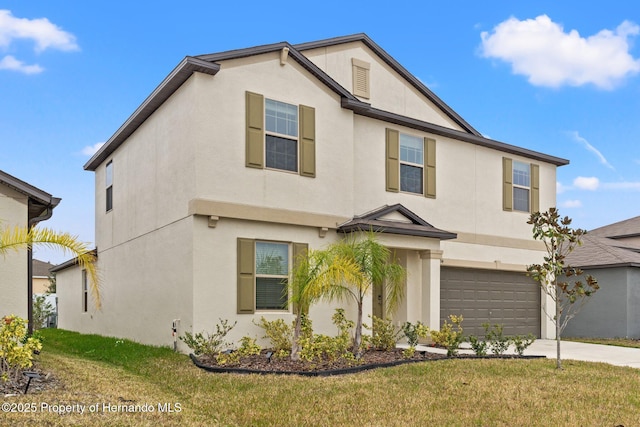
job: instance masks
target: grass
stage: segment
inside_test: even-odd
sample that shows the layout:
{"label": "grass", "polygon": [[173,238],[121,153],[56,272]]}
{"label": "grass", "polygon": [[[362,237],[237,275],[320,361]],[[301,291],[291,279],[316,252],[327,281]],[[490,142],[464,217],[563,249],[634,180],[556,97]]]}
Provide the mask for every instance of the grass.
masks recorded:
{"label": "grass", "polygon": [[[337,377],[317,378],[223,374],[211,374],[196,368],[186,356],[173,353],[170,349],[145,346],[128,341],[80,334],[59,330],[45,330],[45,349],[39,359],[40,365],[57,376],[65,384],[61,389],[9,398],[2,402],[37,404],[38,413],[0,413],[0,425],[87,426],[180,426],[223,425],[227,426],[316,425],[320,426],[359,425],[403,426],[407,425],[488,426],[539,425],[589,426],[640,425],[640,370],[584,362],[564,361],[565,371],[556,371],[553,360],[451,360],[421,363]],[[50,405],[87,405],[97,405],[95,413],[69,413],[61,415],[41,409],[43,403]],[[153,412],[106,411],[114,405],[138,405],[138,410],[145,404],[155,408]],[[158,403],[161,409],[171,408],[180,412],[159,412]]]}
{"label": "grass", "polygon": [[633,339],[619,338],[566,338],[562,337],[563,340],[588,343],[605,345],[626,347],[635,348],[640,348],[640,340]]}

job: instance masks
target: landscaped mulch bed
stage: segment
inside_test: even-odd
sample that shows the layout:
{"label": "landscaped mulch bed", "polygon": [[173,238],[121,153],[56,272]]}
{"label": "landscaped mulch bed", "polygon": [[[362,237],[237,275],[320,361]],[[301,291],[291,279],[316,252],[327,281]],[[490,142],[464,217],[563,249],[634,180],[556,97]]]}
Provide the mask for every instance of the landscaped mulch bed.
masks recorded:
{"label": "landscaped mulch bed", "polygon": [[267,357],[267,351],[263,350],[260,355],[256,355],[245,357],[236,364],[219,365],[215,359],[202,357],[199,358],[192,354],[190,356],[195,365],[210,372],[269,374],[280,374],[289,375],[294,374],[306,376],[327,376],[354,373],[377,368],[388,367],[411,363],[456,358],[536,358],[545,356],[524,356],[504,355],[498,356],[494,355],[486,356],[462,355],[450,357],[443,354],[426,351],[416,351],[413,357],[409,358],[404,357],[400,348],[392,351],[383,351],[369,350],[364,352],[359,360],[354,362],[344,359],[326,360],[318,362],[292,361],[289,357],[283,358]]}
{"label": "landscaped mulch bed", "polygon": [[[39,378],[33,378],[30,383],[27,392],[29,394],[57,388],[60,384],[59,380],[54,375],[49,372],[46,372],[34,365],[33,367],[29,368],[28,372],[34,372],[38,374]],[[21,374],[17,382],[0,380],[0,396],[3,396],[19,394],[24,394],[27,384],[28,378]]]}

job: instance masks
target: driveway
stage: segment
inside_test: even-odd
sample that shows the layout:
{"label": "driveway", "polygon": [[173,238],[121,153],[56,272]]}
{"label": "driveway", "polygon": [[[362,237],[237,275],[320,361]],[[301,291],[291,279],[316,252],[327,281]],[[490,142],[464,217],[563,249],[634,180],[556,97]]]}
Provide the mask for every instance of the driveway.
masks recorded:
{"label": "driveway", "polygon": [[[640,348],[631,348],[566,341],[561,341],[561,357],[563,360],[568,359],[593,362],[602,362],[620,366],[627,366],[640,369]],[[542,355],[552,359],[556,359],[556,340],[538,339],[525,351],[525,355]]]}
{"label": "driveway", "polygon": [[[562,360],[569,360],[569,359],[592,362],[603,362],[618,366],[626,366],[640,369],[640,348],[630,348],[614,346],[591,344],[568,341],[561,341],[561,356]],[[535,355],[544,356],[550,359],[556,359],[556,341],[547,339],[538,339],[525,350],[524,355]],[[459,351],[462,354],[474,354],[468,343],[463,343]],[[419,345],[417,349],[446,354],[446,350],[430,347],[424,347]],[[505,354],[515,354],[513,346]],[[402,344],[398,347],[407,347]]]}

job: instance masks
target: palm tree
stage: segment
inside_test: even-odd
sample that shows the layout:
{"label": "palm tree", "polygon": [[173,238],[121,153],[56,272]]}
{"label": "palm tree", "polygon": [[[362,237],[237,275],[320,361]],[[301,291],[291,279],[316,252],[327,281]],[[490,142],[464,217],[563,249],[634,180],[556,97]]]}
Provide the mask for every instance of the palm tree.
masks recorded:
{"label": "palm tree", "polygon": [[358,266],[355,274],[344,275],[339,281],[322,281],[321,288],[316,293],[329,300],[353,299],[357,305],[357,318],[354,343],[354,350],[359,354],[362,340],[362,328],[363,306],[365,298],[370,292],[374,284],[383,286],[386,297],[388,313],[392,312],[403,297],[406,273],[405,269],[394,260],[390,259],[392,254],[389,248],[379,243],[374,232],[367,232],[362,240],[359,235],[352,234],[329,247],[328,251],[334,262]]}
{"label": "palm tree", "polygon": [[291,360],[299,360],[299,353],[300,347],[299,342],[301,333],[303,317],[307,315],[311,305],[323,296],[322,292],[333,284],[347,280],[352,281],[357,279],[360,269],[351,260],[332,257],[328,251],[308,249],[297,257],[290,275],[289,286],[290,298],[293,305],[293,312],[296,316],[292,343]]}
{"label": "palm tree", "polygon": [[35,245],[40,245],[56,249],[60,249],[64,252],[75,256],[77,264],[83,269],[87,271],[87,276],[89,280],[89,284],[96,308],[100,309],[101,305],[98,276],[95,264],[96,258],[93,252],[87,247],[85,243],[79,241],[77,237],[65,232],[57,232],[48,228],[30,227],[23,227],[17,226],[14,228],[0,228],[0,255],[4,256],[10,251],[18,251],[22,249],[30,249]]}

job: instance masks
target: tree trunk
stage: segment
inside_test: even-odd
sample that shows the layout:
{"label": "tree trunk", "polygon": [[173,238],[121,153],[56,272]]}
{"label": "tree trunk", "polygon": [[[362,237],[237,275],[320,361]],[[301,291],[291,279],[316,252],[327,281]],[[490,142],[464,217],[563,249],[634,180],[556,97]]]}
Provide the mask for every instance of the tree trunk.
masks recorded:
{"label": "tree trunk", "polygon": [[290,356],[292,361],[296,361],[300,360],[299,351],[299,342],[301,331],[301,314],[298,314],[296,317],[293,337],[292,342],[292,347]]}
{"label": "tree trunk", "polygon": [[362,301],[358,301],[358,311],[354,343],[354,351],[356,355],[360,355],[361,351],[360,350],[362,338],[362,323],[363,309],[363,305]]}
{"label": "tree trunk", "polygon": [[556,309],[555,324],[557,347],[557,357],[556,368],[560,370],[562,369],[561,356],[561,333],[560,326],[561,318],[560,320],[561,310],[560,301],[558,297],[558,293],[557,284],[556,285]]}

